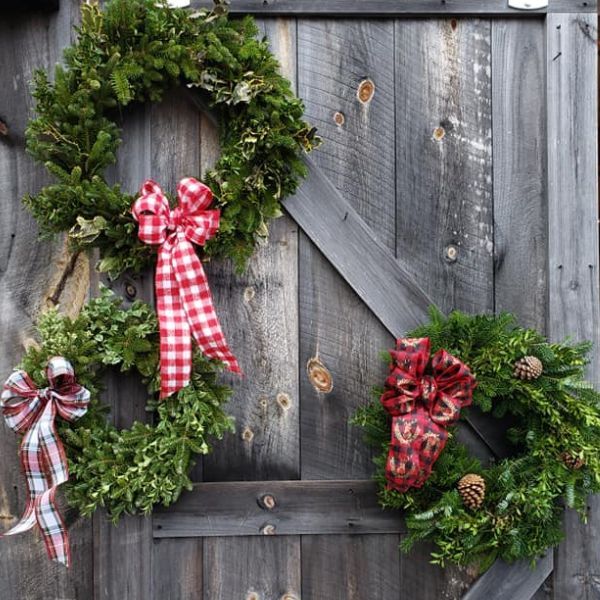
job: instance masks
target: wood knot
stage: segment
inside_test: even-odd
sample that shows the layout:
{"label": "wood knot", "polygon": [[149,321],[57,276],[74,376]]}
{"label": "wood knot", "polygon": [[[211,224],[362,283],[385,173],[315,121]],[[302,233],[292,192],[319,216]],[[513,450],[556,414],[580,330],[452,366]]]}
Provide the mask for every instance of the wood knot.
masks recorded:
{"label": "wood knot", "polygon": [[333,382],[331,373],[323,364],[318,357],[312,357],[307,364],[307,373],[308,377],[316,391],[323,393],[328,393],[332,391],[333,387]]}
{"label": "wood knot", "polygon": [[8,126],[7,125],[5,121],[0,118],[0,135],[4,136],[8,136],[9,132]]}
{"label": "wood knot", "polygon": [[357,92],[357,98],[362,104],[366,104],[370,102],[374,94],[375,90],[375,86],[372,80],[368,79],[364,79],[364,80],[360,82]]}
{"label": "wood knot", "polygon": [[267,523],[262,526],[261,527],[259,531],[262,535],[275,535],[276,531],[276,526],[272,524]]}
{"label": "wood knot", "polygon": [[445,137],[446,133],[445,129],[444,128],[440,126],[441,127],[436,127],[433,132],[433,139],[436,141],[440,141]]}
{"label": "wood knot", "polygon": [[298,600],[298,597],[293,593],[288,592],[281,596],[280,600]]}
{"label": "wood knot", "polygon": [[278,394],[277,393],[276,400],[277,404],[284,410],[288,410],[291,406],[291,400],[288,394],[282,392]]}
{"label": "wood knot", "polygon": [[445,248],[444,255],[446,261],[452,263],[456,262],[458,258],[458,247],[452,244],[450,244]]}
{"label": "wood knot", "polygon": [[336,124],[340,127],[344,125],[345,121],[345,117],[344,113],[338,111],[334,113],[333,119]]}
{"label": "wood knot", "polygon": [[242,440],[246,442],[250,442],[253,440],[254,434],[252,430],[248,427],[245,427],[241,435]]}
{"label": "wood knot", "polygon": [[136,298],[137,294],[137,289],[135,285],[131,282],[127,282],[125,286],[125,293],[126,297],[130,300],[134,300]]}
{"label": "wood knot", "polygon": [[250,302],[255,296],[255,289],[252,287],[246,287],[243,294],[244,300],[246,302]]}
{"label": "wood knot", "polygon": [[247,593],[246,598],[245,600],[260,600],[260,598],[259,594],[253,591],[251,591]]}
{"label": "wood knot", "polygon": [[275,497],[271,494],[266,494],[261,496],[259,500],[259,506],[266,510],[273,510],[276,506],[276,502]]}

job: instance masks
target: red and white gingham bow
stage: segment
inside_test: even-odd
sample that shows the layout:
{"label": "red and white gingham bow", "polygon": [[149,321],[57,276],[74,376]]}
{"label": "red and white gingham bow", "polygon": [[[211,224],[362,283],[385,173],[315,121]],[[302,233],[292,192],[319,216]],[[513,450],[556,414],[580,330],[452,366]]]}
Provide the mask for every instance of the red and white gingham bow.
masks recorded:
{"label": "red and white gingham bow", "polygon": [[26,372],[20,370],[13,372],[6,382],[0,398],[0,406],[7,424],[16,432],[24,435],[20,448],[20,459],[28,483],[28,498],[26,508],[19,522],[4,535],[13,535],[32,529],[37,522],[43,535],[48,554],[53,559],[69,567],[70,555],[68,535],[55,503],[55,495],[57,487],[68,480],[68,466],[63,446],[55,427],[56,414],[68,421],[75,421],[86,413],[90,396],[89,391],[76,382],[72,365],[64,357],[53,357],[46,368],[49,387],[42,389],[37,388]]}
{"label": "red and white gingham bow", "polygon": [[189,384],[192,361],[191,336],[195,339],[203,353],[208,357],[222,360],[232,372],[241,372],[236,359],[228,347],[215,311],[205,271],[191,243],[202,245],[215,234],[219,226],[220,210],[207,210],[212,201],[212,192],[207,186],[193,178],[184,178],[177,185],[178,206],[171,211],[168,201],[160,187],[153,180],[147,180],[132,208],[133,216],[139,224],[138,239],[147,244],[160,245],[155,276],[156,299],[160,333],[161,398],[165,398]]}

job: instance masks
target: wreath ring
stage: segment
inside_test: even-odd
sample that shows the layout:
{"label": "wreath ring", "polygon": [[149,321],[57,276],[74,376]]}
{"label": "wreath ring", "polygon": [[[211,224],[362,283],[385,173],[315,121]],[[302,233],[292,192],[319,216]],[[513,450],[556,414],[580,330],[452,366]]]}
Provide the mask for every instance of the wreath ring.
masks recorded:
{"label": "wreath ring", "polygon": [[[513,314],[469,316],[456,311],[445,317],[433,308],[430,322],[408,333],[409,340],[399,340],[399,344],[429,341],[433,358],[425,378],[435,377],[435,352],[443,352],[468,366],[477,383],[472,393],[472,404],[495,417],[508,417],[513,422],[507,433],[507,441],[512,450],[510,457],[494,459],[487,465],[474,457],[455,435],[455,427],[447,428],[448,442],[434,464],[429,477],[418,478],[418,486],[399,492],[386,470],[390,440],[390,419],[385,407],[398,392],[389,387],[389,380],[406,372],[396,360],[397,351],[386,356],[391,372],[384,389],[375,390],[375,399],[356,413],[354,423],[364,428],[367,439],[375,448],[376,477],[379,487],[379,500],[382,507],[404,510],[408,532],[400,547],[407,552],[416,541],[429,540],[437,546],[431,554],[433,563],[477,564],[482,572],[498,558],[511,562],[521,559],[535,560],[563,539],[562,516],[565,505],[577,510],[584,519],[587,511],[587,496],[600,492],[600,395],[584,377],[591,344],[550,343],[537,331],[518,326]],[[412,436],[412,455],[399,448],[414,463],[413,456],[426,461],[431,455],[426,434]],[[431,408],[432,432],[438,430],[434,403]],[[409,406],[403,424],[409,428],[414,406]],[[413,412],[415,423],[424,417]]]}
{"label": "wreath ring", "polygon": [[[72,247],[79,250],[99,249],[98,269],[113,279],[126,272],[139,273],[156,260],[156,249],[139,241],[131,207],[135,197],[106,182],[103,173],[116,159],[121,133],[117,122],[122,108],[133,102],[157,102],[170,87],[185,86],[196,89],[219,123],[220,159],[202,178],[213,192],[215,207],[220,209],[219,233],[202,248],[205,255],[230,258],[238,270],[242,270],[258,239],[267,235],[267,221],[280,215],[280,200],[294,192],[305,170],[301,155],[319,143],[314,130],[303,121],[304,104],[294,96],[265,40],[256,39],[258,31],[252,19],[228,20],[224,1],[216,0],[214,9],[193,12],[170,8],[164,0],[110,0],[101,11],[96,3],[84,3],[77,41],[64,52],[64,66],[58,66],[52,83],[44,71],[35,72],[34,93],[37,115],[27,124],[27,151],[47,168],[56,181],[23,200],[46,235],[67,232]],[[103,291],[100,297],[89,302],[74,320],[52,311],[42,316],[38,325],[42,345],[28,350],[20,365],[41,386],[47,357],[61,354],[73,364],[78,381],[90,390],[92,399],[86,416],[73,424],[60,421],[58,430],[65,442],[71,476],[67,486],[68,502],[86,516],[102,505],[115,521],[124,513],[149,513],[157,502],[169,506],[190,483],[188,475],[194,455],[210,452],[209,439],[232,429],[232,422],[222,409],[231,391],[215,379],[221,364],[194,352],[191,383],[163,402],[149,401],[149,408],[156,411],[156,424],[134,423],[130,429],[119,430],[107,423],[99,395],[101,383],[94,369],[118,365],[122,371],[137,371],[148,385],[151,399],[159,388],[157,317],[152,308],[136,301],[128,311],[120,309],[120,300]]]}

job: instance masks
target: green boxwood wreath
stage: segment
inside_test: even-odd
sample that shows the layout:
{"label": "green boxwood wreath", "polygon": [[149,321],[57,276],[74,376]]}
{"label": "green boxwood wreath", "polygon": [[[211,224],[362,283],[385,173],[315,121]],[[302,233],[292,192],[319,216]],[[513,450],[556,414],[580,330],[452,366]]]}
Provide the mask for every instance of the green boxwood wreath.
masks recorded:
{"label": "green boxwood wreath", "polygon": [[[375,390],[375,400],[358,410],[352,421],[364,428],[367,440],[375,447],[380,504],[386,508],[404,510],[408,532],[401,545],[406,552],[419,540],[433,541],[437,547],[431,554],[433,563],[477,564],[484,571],[498,558],[510,562],[525,558],[534,560],[562,539],[561,519],[565,505],[576,509],[585,520],[587,509],[587,495],[600,492],[600,394],[584,379],[590,344],[549,343],[539,332],[517,326],[514,315],[470,316],[455,311],[447,317],[432,309],[430,322],[409,333],[406,337],[430,337],[432,354],[443,347],[470,367],[478,382],[473,397],[473,404],[497,417],[511,415],[514,423],[506,435],[515,448],[513,456],[485,466],[451,433],[448,443],[433,468],[432,474],[423,487],[403,493],[385,488],[385,464],[390,436],[390,420],[379,400],[382,389]],[[464,506],[456,487],[459,480],[467,473],[482,475],[486,484],[485,500],[481,508],[472,511]],[[536,356],[543,362],[543,373],[537,380],[525,381],[513,376],[515,362],[525,356]],[[577,461],[584,464],[580,469],[569,468],[568,463]],[[461,418],[468,416],[468,409],[462,409]]]}
{"label": "green boxwood wreath", "polygon": [[[210,450],[210,438],[219,438],[232,428],[232,422],[222,409],[232,390],[216,380],[223,363],[205,358],[199,351],[195,352],[191,382],[187,387],[160,403],[150,401],[148,407],[156,411],[154,424],[134,423],[131,429],[119,430],[106,419],[107,406],[101,402],[102,379],[107,369],[136,373],[148,387],[149,397],[154,398],[160,387],[158,323],[154,312],[147,304],[137,301],[127,310],[120,308],[122,300],[104,287],[100,296],[87,303],[77,317],[72,319],[53,310],[44,314],[37,325],[40,343],[29,348],[19,366],[29,373],[39,387],[47,386],[45,370],[48,359],[57,355],[66,357],[74,367],[78,382],[90,390],[92,400],[85,416],[75,423],[58,420],[58,432],[66,448],[71,478],[65,486],[69,503],[86,516],[102,505],[115,521],[124,513],[150,512],[155,503],[169,505],[177,499],[182,490],[192,486],[188,475],[195,454],[207,454]],[[127,397],[121,397],[120,402],[128,402]]]}
{"label": "green boxwood wreath", "polygon": [[[219,121],[221,154],[216,166],[201,178],[210,186],[221,215],[219,232],[203,249],[204,255],[230,258],[241,271],[259,238],[266,236],[268,220],[280,215],[280,201],[295,190],[305,170],[301,155],[319,143],[314,130],[303,121],[303,103],[293,95],[289,82],[279,74],[277,62],[269,50],[267,41],[255,39],[258,31],[252,19],[228,20],[224,0],[216,0],[213,11],[173,9],[155,0],[111,0],[102,11],[96,3],[82,4],[82,19],[76,42],[64,52],[64,66],[58,66],[52,83],[43,71],[36,72],[34,86],[37,116],[28,123],[27,149],[57,180],[23,201],[36,218],[44,234],[66,232],[74,249],[99,249],[99,270],[114,278],[126,271],[138,272],[155,262],[156,251],[138,240],[136,226],[130,210],[135,197],[106,182],[103,173],[115,160],[120,141],[121,109],[131,103],[157,102],[168,89],[185,85],[201,95]],[[93,399],[87,415],[75,424],[60,422],[59,432],[66,444],[71,477],[67,485],[68,501],[86,515],[103,505],[115,521],[122,513],[149,512],[157,502],[169,506],[190,483],[188,472],[194,455],[210,451],[209,438],[220,437],[233,426],[222,407],[231,390],[215,381],[219,366],[195,352],[192,381],[186,388],[158,405],[154,399],[158,388],[158,347],[156,314],[150,307],[138,302],[125,312],[107,292],[86,305],[74,321],[50,311],[39,322],[41,345],[28,351],[21,365],[42,386],[46,358],[60,353],[72,362],[79,382],[91,390]],[[118,364],[123,371],[137,370],[150,388],[149,408],[155,412],[155,424],[136,423],[128,430],[119,430],[109,424],[99,398],[101,367]]]}

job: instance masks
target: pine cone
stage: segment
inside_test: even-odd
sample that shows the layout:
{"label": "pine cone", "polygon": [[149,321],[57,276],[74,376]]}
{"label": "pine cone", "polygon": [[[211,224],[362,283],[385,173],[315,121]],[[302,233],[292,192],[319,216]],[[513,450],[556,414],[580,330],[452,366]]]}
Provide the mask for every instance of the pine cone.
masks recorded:
{"label": "pine cone", "polygon": [[466,507],[472,509],[478,509],[482,504],[485,497],[485,482],[483,478],[476,474],[467,474],[459,480],[457,487],[459,492]]}
{"label": "pine cone", "polygon": [[579,457],[574,455],[569,452],[564,452],[561,454],[561,458],[567,467],[572,470],[578,470],[582,468],[584,464],[584,460]]}
{"label": "pine cone", "polygon": [[543,371],[543,365],[539,358],[532,356],[526,356],[515,362],[513,376],[522,380],[533,380],[539,378]]}

